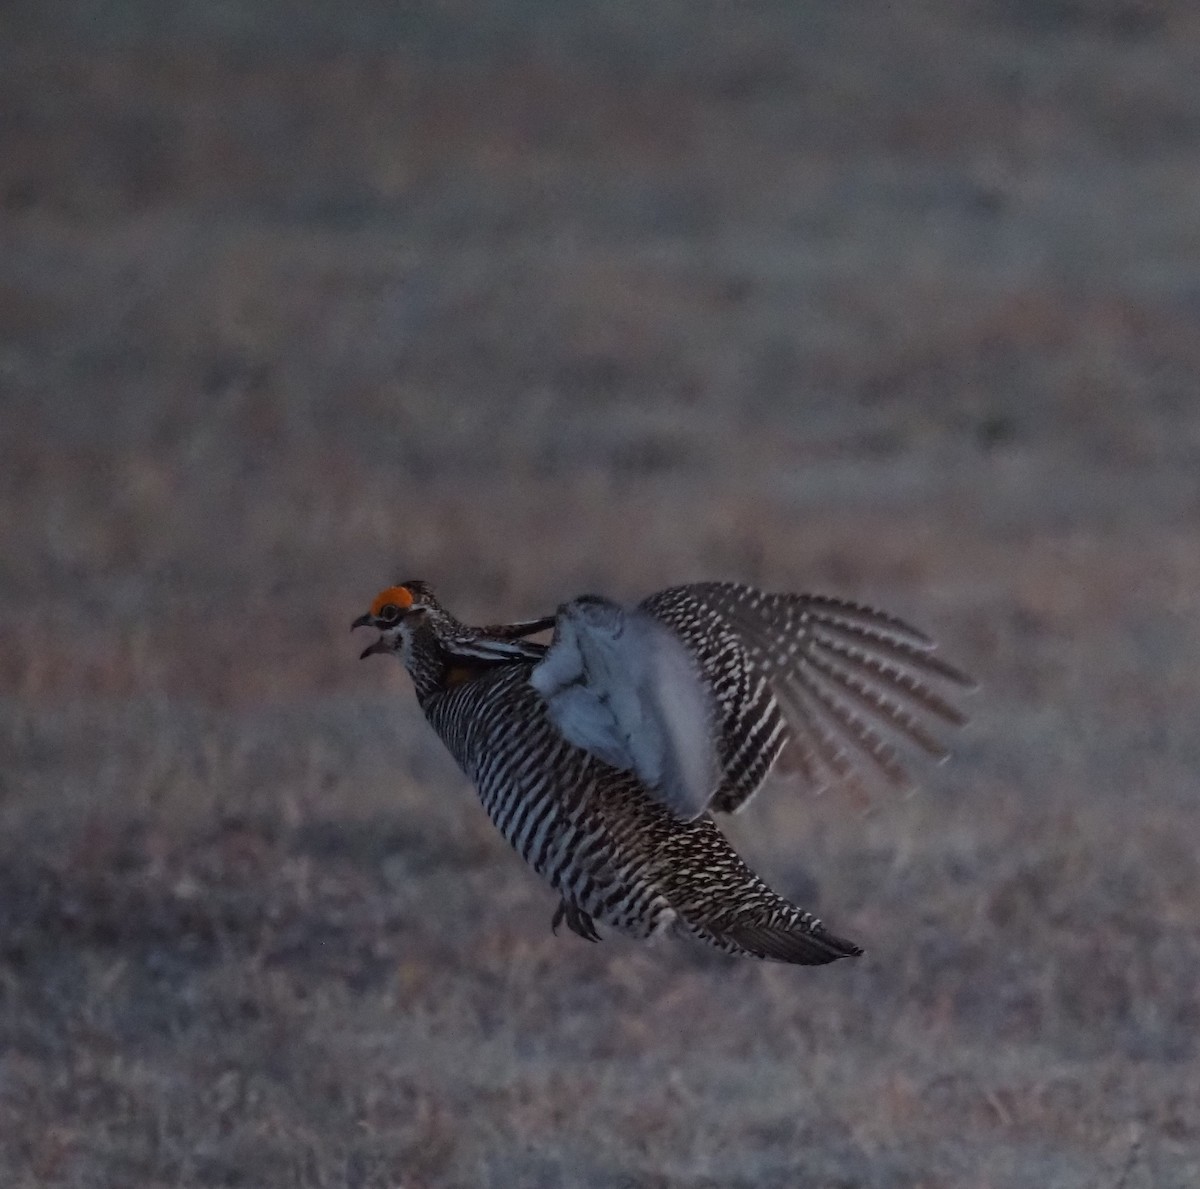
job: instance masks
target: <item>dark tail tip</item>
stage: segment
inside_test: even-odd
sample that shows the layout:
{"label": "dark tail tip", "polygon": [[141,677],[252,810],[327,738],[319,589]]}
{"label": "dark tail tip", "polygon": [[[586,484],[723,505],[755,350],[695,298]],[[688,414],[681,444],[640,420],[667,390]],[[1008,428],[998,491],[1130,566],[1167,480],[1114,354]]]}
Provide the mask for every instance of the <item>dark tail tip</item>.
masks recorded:
{"label": "dark tail tip", "polygon": [[839,937],[819,925],[810,930],[751,924],[741,924],[723,931],[726,937],[749,953],[762,958],[802,965],[822,965],[847,957],[862,956],[863,949],[851,941]]}

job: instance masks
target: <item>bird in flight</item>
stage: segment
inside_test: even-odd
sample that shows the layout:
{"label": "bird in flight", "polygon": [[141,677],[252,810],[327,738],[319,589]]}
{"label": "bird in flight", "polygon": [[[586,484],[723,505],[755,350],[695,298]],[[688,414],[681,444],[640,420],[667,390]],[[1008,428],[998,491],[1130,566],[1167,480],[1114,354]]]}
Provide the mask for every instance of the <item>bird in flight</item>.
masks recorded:
{"label": "bird in flight", "polygon": [[[552,926],[562,923],[587,940],[599,940],[598,924],[639,939],[668,929],[729,953],[812,966],[863,952],[775,891],[750,870],[718,827],[715,815],[740,810],[774,770],[787,770],[810,789],[869,770],[895,785],[908,784],[901,747],[946,758],[935,728],[966,722],[950,696],[974,683],[935,654],[929,637],[890,614],[845,600],[806,594],[769,593],[728,581],[668,587],[633,606],[590,594],[566,602],[551,616],[503,625],[471,627],[448,613],[425,582],[411,580],[384,589],[352,626],[379,631],[361,656],[393,652],[405,663],[423,713],[479,793],[484,808],[506,839],[561,898]],[[552,630],[548,644],[530,638]]]}

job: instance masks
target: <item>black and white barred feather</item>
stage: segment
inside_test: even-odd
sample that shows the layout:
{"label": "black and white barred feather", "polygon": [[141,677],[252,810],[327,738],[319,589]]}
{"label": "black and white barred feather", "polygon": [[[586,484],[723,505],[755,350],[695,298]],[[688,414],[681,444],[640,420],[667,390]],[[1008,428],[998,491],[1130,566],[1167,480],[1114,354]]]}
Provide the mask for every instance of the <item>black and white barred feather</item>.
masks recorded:
{"label": "black and white barred feather", "polygon": [[780,757],[813,789],[853,774],[864,763],[898,786],[910,779],[896,744],[908,743],[940,760],[949,754],[933,733],[928,719],[959,727],[967,720],[938,687],[971,688],[971,679],[933,654],[933,642],[897,617],[850,601],[811,595],[773,594],[735,583],[700,583],[668,589],[649,597],[640,605],[675,630],[701,658],[701,674],[710,684],[722,714],[718,742],[724,765],[724,782],[711,804],[714,810],[737,811],[755,793]]}

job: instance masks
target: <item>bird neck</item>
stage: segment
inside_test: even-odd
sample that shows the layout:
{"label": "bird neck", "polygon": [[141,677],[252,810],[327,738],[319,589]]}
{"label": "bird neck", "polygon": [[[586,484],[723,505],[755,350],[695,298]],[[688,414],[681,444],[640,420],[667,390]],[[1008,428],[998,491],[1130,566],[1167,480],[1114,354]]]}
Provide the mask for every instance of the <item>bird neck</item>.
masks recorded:
{"label": "bird neck", "polygon": [[431,697],[445,688],[445,675],[450,658],[439,637],[438,633],[432,624],[421,625],[407,642],[404,657],[405,665],[412,680],[418,700],[423,707]]}

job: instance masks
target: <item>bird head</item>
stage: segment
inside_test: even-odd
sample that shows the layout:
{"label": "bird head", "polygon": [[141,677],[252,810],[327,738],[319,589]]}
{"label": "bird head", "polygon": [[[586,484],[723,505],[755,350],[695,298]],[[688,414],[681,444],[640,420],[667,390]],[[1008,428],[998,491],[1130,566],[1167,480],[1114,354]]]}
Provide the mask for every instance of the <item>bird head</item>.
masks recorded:
{"label": "bird head", "polygon": [[375,627],[380,633],[377,639],[362,651],[360,660],[374,654],[391,652],[405,654],[414,632],[431,618],[444,613],[426,584],[418,580],[412,580],[386,588],[375,597],[368,612],[355,619],[351,626],[352,631],[362,627]]}

